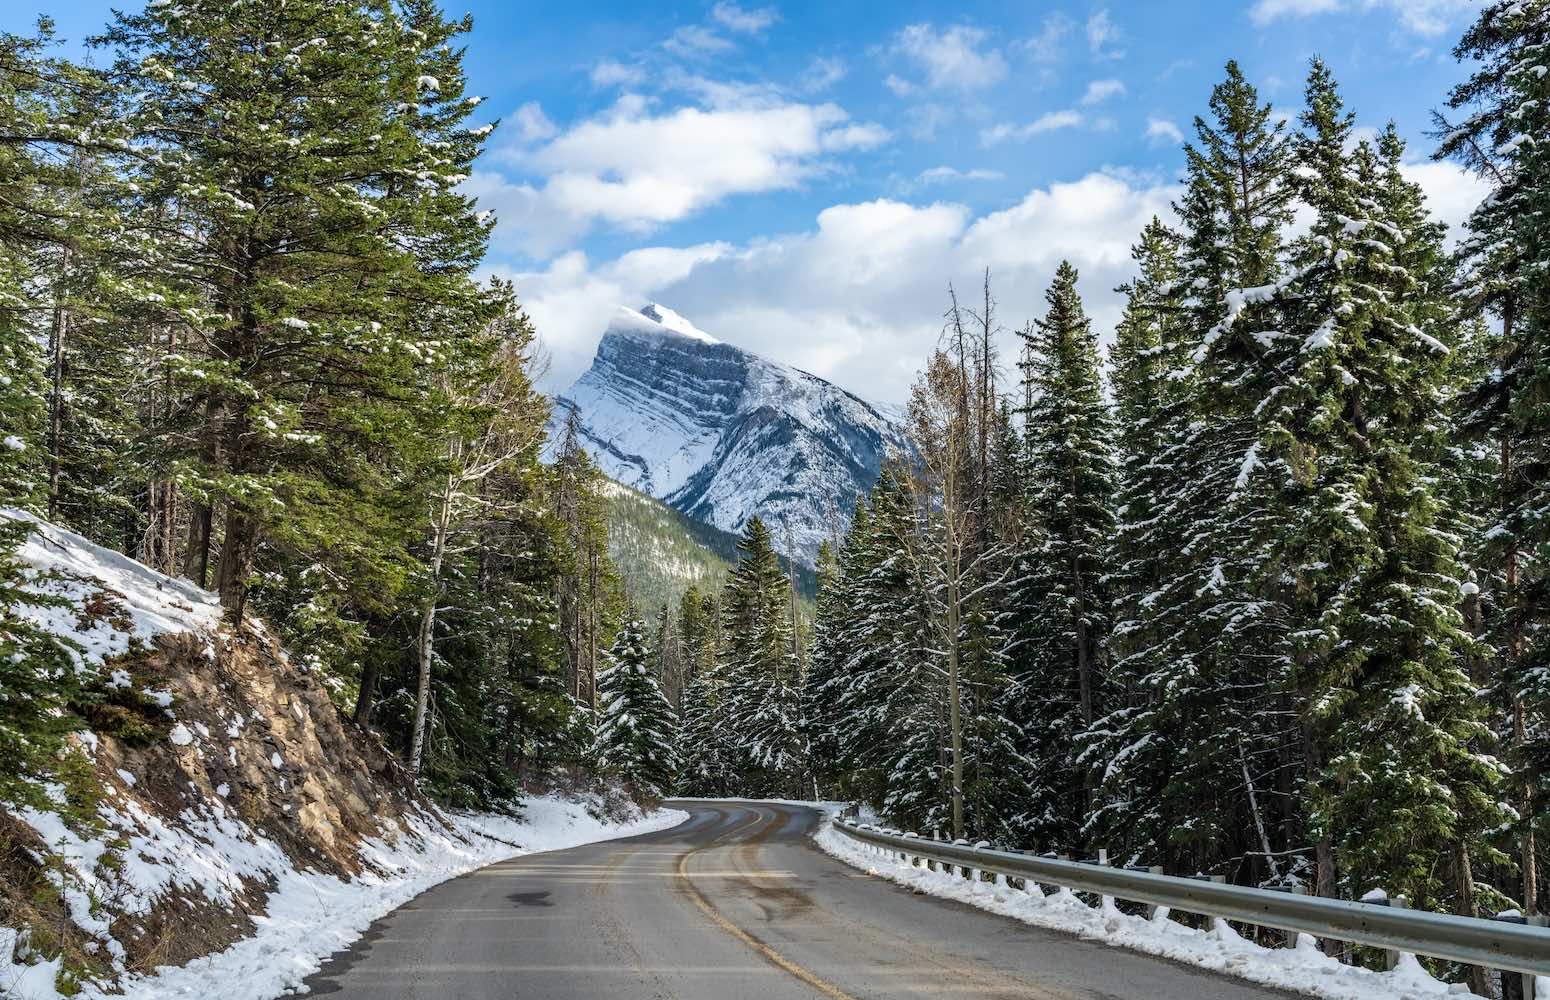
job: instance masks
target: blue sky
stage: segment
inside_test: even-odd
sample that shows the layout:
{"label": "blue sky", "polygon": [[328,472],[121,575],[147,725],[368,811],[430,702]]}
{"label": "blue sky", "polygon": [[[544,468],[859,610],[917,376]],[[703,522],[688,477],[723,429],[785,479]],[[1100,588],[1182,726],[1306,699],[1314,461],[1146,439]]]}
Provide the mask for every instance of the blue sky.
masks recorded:
{"label": "blue sky", "polygon": [[[1215,0],[1208,2],[775,3],[726,2],[515,4],[476,0],[468,57],[472,88],[503,123],[468,187],[500,218],[489,270],[514,277],[553,358],[549,386],[561,389],[585,367],[612,306],[660,299],[715,335],[887,401],[898,401],[939,334],[948,284],[973,289],[988,266],[1005,326],[1017,328],[1039,311],[1043,286],[1063,255],[1082,269],[1084,294],[1100,331],[1112,328],[1120,302],[1111,289],[1128,274],[1128,245],[1150,215],[1167,213],[1182,160],[1178,147],[1229,58],[1236,58],[1267,100],[1295,115],[1308,59],[1317,53],[1330,63],[1362,125],[1376,128],[1392,118],[1413,144],[1414,173],[1443,219],[1460,220],[1480,195],[1479,184],[1447,164],[1429,164],[1428,115],[1465,71],[1449,53],[1476,6],[1469,0]],[[50,0],[49,9],[70,46],[105,22],[110,5],[96,0]],[[0,29],[25,30],[27,0],[15,0],[0,17]]]}

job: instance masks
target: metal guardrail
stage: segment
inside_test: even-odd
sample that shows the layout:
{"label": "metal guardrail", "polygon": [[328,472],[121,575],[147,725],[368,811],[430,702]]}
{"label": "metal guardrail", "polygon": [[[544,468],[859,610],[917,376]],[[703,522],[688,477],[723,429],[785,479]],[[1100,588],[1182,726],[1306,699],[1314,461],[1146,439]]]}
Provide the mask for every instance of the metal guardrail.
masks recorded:
{"label": "metal guardrail", "polygon": [[1528,924],[1459,916],[1225,884],[1218,881],[1202,880],[927,839],[841,819],[835,821],[835,829],[856,841],[903,855],[911,864],[917,858],[1026,880],[1037,883],[1280,930],[1540,977],[1550,977],[1550,929]]}

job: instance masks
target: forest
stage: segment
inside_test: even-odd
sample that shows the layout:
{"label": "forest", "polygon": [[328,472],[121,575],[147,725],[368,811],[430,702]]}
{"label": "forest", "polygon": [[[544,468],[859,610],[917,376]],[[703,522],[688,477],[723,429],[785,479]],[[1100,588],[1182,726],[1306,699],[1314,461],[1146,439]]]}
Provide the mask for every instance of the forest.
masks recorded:
{"label": "forest", "polygon": [[[596,772],[640,794],[857,800],[909,830],[1133,864],[1355,899],[1375,888],[1450,913],[1539,912],[1550,805],[1550,26],[1545,3],[1491,2],[1456,46],[1473,75],[1437,102],[1433,156],[1463,163],[1493,186],[1462,232],[1450,234],[1429,212],[1396,129],[1360,130],[1327,64],[1311,63],[1300,108],[1272,108],[1232,62],[1196,117],[1174,213],[1136,234],[1124,315],[1110,342],[1087,319],[1074,267],[1051,275],[1045,314],[1015,329],[1016,355],[1005,359],[991,273],[970,298],[948,293],[943,331],[908,399],[908,442],[819,557],[814,605],[770,526],[751,518],[724,584],[650,610],[635,605],[608,551],[609,488],[568,421],[551,447],[540,338],[512,285],[478,277],[495,222],[461,187],[493,128],[471,126],[460,44],[473,25],[424,0],[239,4],[190,1],[117,15],[94,42],[97,66],[58,57],[46,19],[32,35],[0,38],[0,501],[216,592],[233,629],[264,621],[322,678],[353,725],[378,735],[439,801],[459,807],[513,808],[528,783]],[[24,800],[54,775],[74,719],[116,696],[107,678],[68,669],[69,650],[15,610],[23,571],[9,554],[28,528],[12,519],[0,534],[0,754],[16,763],[0,795]]]}

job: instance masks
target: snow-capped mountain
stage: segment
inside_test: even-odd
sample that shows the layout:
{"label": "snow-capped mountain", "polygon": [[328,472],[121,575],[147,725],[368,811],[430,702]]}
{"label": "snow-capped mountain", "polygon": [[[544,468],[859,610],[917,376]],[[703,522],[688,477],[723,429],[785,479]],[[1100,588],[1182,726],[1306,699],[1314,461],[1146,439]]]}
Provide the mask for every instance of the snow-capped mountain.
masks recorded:
{"label": "snow-capped mountain", "polygon": [[892,413],[813,375],[772,361],[711,337],[671,310],[653,303],[638,311],[620,307],[603,335],[591,367],[558,399],[550,440],[557,445],[569,408],[578,410],[583,443],[607,475],[725,531],[738,532],[755,513],[763,517],[783,551],[788,531],[797,558],[810,564],[835,524],[844,530],[858,494],[871,488],[889,447],[903,440]]}

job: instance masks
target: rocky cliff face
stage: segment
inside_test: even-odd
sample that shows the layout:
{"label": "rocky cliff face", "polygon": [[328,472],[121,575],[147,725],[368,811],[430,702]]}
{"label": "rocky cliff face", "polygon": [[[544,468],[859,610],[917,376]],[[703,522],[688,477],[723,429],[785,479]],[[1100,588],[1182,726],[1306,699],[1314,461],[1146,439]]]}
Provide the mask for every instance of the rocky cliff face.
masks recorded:
{"label": "rocky cliff face", "polygon": [[810,565],[822,540],[846,526],[857,495],[871,488],[889,448],[903,440],[891,413],[813,375],[769,360],[709,336],[669,309],[654,304],[637,311],[621,307],[602,338],[591,368],[560,398],[554,422],[556,441],[569,408],[578,410],[584,444],[609,476],[723,530],[737,532],[756,514],[764,518],[782,549],[788,533],[796,557]]}

